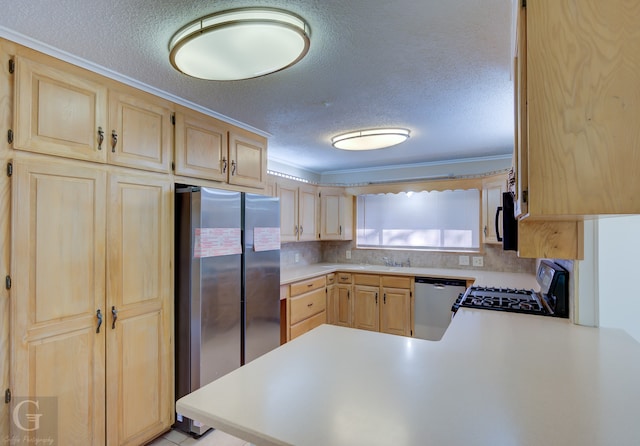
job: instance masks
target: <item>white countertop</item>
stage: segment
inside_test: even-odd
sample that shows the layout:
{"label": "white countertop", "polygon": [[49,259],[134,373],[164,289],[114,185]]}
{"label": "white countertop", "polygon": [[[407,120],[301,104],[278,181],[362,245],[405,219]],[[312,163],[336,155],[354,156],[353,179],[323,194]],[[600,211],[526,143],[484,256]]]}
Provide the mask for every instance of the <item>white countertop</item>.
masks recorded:
{"label": "white countertop", "polygon": [[407,267],[389,267],[377,265],[338,264],[328,263],[318,263],[309,265],[286,267],[281,268],[281,285],[337,271],[360,273],[387,274],[460,279],[473,280],[475,285],[484,286],[496,286],[531,289],[539,291],[539,286],[536,281],[535,274],[497,272],[480,269],[466,269]]}
{"label": "white countertop", "polygon": [[568,320],[485,310],[460,309],[441,341],[435,342],[327,325],[323,325],[263,356],[178,401],[178,412],[258,445],[336,446],[445,445],[537,446],[542,445],[640,445],[640,344],[621,330],[591,328],[573,325]]}

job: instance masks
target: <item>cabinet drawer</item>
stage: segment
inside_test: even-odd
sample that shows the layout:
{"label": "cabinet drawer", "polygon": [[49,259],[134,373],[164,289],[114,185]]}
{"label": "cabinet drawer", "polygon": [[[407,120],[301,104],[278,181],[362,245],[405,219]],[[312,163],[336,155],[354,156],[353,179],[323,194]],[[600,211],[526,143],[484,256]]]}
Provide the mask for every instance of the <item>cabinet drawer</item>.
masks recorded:
{"label": "cabinet drawer", "polygon": [[336,282],[336,275],[333,273],[326,275],[326,284],[328,285],[335,284]]}
{"label": "cabinet drawer", "polygon": [[291,326],[290,339],[293,339],[325,323],[326,323],[326,311],[324,311],[299,323]]}
{"label": "cabinet drawer", "polygon": [[411,282],[412,278],[404,276],[381,276],[381,285],[384,287],[400,288],[407,289],[411,289]]}
{"label": "cabinet drawer", "polygon": [[352,283],[352,275],[349,273],[338,273],[338,283],[344,283],[348,284]]}
{"label": "cabinet drawer", "polygon": [[380,275],[362,274],[354,274],[354,283],[357,285],[363,285],[376,286],[376,287],[380,285]]}
{"label": "cabinet drawer", "polygon": [[293,296],[297,296],[310,291],[325,287],[326,281],[325,276],[324,276],[314,278],[294,283],[290,285],[290,294],[293,298]]}
{"label": "cabinet drawer", "polygon": [[315,290],[301,296],[290,298],[290,323],[293,325],[318,313],[326,310],[326,293],[324,289],[318,289],[320,290]]}

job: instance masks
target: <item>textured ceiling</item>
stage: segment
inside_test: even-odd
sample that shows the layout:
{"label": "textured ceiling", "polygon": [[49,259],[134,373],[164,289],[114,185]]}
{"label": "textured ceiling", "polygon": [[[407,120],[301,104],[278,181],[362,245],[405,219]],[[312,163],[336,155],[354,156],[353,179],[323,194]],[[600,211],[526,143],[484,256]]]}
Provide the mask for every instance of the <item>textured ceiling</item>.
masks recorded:
{"label": "textured ceiling", "polygon": [[[513,143],[513,87],[510,75],[511,0],[179,0],[32,0],[26,1],[0,0],[0,34],[16,33],[72,55],[271,134],[268,158],[319,173],[332,171],[511,154]],[[173,69],[168,60],[168,43],[173,34],[186,23],[215,11],[244,6],[267,6],[287,9],[305,18],[312,30],[310,51],[299,64],[278,73],[251,80],[227,82],[205,81],[186,77]],[[337,133],[381,126],[397,126],[412,129],[411,139],[397,147],[368,152],[343,152],[331,147],[330,138]]]}

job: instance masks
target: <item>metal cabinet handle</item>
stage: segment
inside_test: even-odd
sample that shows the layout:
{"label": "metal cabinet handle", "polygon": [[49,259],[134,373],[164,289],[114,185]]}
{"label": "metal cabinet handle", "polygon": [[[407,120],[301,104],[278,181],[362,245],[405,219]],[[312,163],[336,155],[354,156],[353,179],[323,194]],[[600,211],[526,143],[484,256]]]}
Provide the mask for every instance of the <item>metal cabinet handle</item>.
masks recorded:
{"label": "metal cabinet handle", "polygon": [[115,306],[112,306],[112,310],[111,310],[113,317],[112,325],[112,329],[115,329],[115,325],[118,317],[118,311],[117,311]]}
{"label": "metal cabinet handle", "polygon": [[294,228],[294,233],[297,237],[298,233],[298,228],[297,224]]}
{"label": "metal cabinet handle", "polygon": [[342,227],[343,226],[339,225],[339,235],[342,235]]}
{"label": "metal cabinet handle", "polygon": [[98,322],[97,324],[96,333],[100,333],[100,328],[102,324],[103,320],[102,314],[100,309],[97,309],[96,316]]}
{"label": "metal cabinet handle", "polygon": [[102,127],[98,127],[98,150],[102,150],[102,144],[104,140],[104,129],[103,131]]}
{"label": "metal cabinet handle", "polygon": [[303,227],[304,226],[300,225],[299,230],[300,235],[304,234],[303,233]]}
{"label": "metal cabinet handle", "polygon": [[386,304],[386,293],[384,293],[383,296],[383,304]]}
{"label": "metal cabinet handle", "polygon": [[236,171],[237,164],[235,160],[232,160],[231,163],[231,174],[232,176],[235,175]]}
{"label": "metal cabinet handle", "polygon": [[223,157],[222,160],[222,173],[226,173],[227,167],[227,162],[226,157]]}
{"label": "metal cabinet handle", "polygon": [[311,307],[312,307],[313,303],[310,303],[306,306]]}
{"label": "metal cabinet handle", "polygon": [[115,148],[117,144],[118,138],[117,132],[114,130],[112,130],[111,139],[112,153],[115,153]]}
{"label": "metal cabinet handle", "polygon": [[487,232],[488,230],[486,225],[485,225],[483,230],[484,232],[485,237],[487,236]]}
{"label": "metal cabinet handle", "polygon": [[375,296],[375,302],[377,306],[378,300],[378,294],[376,291]]}

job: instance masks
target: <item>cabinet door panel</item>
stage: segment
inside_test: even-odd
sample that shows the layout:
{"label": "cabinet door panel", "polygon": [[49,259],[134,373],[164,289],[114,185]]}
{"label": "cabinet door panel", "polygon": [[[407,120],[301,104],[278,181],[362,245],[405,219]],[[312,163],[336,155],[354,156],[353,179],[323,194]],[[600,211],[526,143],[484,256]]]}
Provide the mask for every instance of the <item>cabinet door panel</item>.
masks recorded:
{"label": "cabinet door panel", "polygon": [[210,117],[181,109],[176,114],[175,137],[175,154],[176,161],[175,174],[218,181],[227,181],[229,163],[227,137],[227,130],[220,122]]}
{"label": "cabinet door panel", "polygon": [[15,133],[14,148],[29,151],[103,163],[106,159],[106,143],[99,147],[98,128],[106,126],[106,88],[86,78],[48,66],[21,56],[16,56],[15,90]]}
{"label": "cabinet door panel", "polygon": [[248,137],[235,132],[229,132],[229,154],[230,162],[229,183],[232,184],[263,189],[266,183],[266,166],[267,154],[266,141],[261,139]]}
{"label": "cabinet door panel", "polygon": [[378,303],[379,297],[379,287],[363,286],[356,285],[354,288],[354,328],[364,329],[374,331],[379,331],[379,308]]}
{"label": "cabinet door panel", "polygon": [[[161,176],[143,175],[112,174],[109,180],[109,211],[107,262],[107,305],[109,312],[107,319],[107,375],[111,378],[107,382],[107,421],[108,431],[114,444],[142,444],[168,428],[172,421],[171,404],[173,397],[170,329],[171,317],[171,251],[172,241],[170,215],[171,188]],[[111,311],[114,306],[117,313],[116,322]]]}
{"label": "cabinet door panel", "polygon": [[315,189],[311,189],[299,188],[299,229],[298,240],[303,241],[312,241],[317,239],[317,194]]}
{"label": "cabinet door panel", "polygon": [[352,307],[351,290],[351,285],[336,285],[336,298],[335,321],[335,325],[350,327],[352,326],[352,315],[353,311]]}
{"label": "cabinet door panel", "polygon": [[380,311],[380,331],[387,333],[406,336],[411,335],[410,304],[410,291],[406,289],[383,288],[382,305]]}
{"label": "cabinet door panel", "polygon": [[[13,343],[11,367],[12,391],[15,396],[56,397],[58,421],[57,432],[59,444],[104,445],[105,345],[104,323],[98,334],[96,312],[99,308],[105,315],[105,265],[104,261],[105,205],[105,174],[101,170],[88,168],[63,161],[27,161],[15,160],[14,164],[13,187],[12,251],[17,254],[13,256],[12,320],[11,327]],[[21,437],[25,432],[17,431]]]}
{"label": "cabinet door panel", "polygon": [[321,238],[328,240],[337,240],[341,239],[342,233],[341,227],[340,202],[340,195],[335,195],[323,194],[321,200]]}
{"label": "cabinet door panel", "polygon": [[297,240],[298,228],[298,190],[294,187],[288,187],[278,184],[277,189],[277,194],[280,199],[280,209],[281,221],[280,230],[281,242],[289,242]]}
{"label": "cabinet door panel", "polygon": [[[108,141],[108,159],[111,164],[140,168],[146,170],[168,172],[172,140],[171,110],[168,102],[139,93],[131,94],[111,89],[109,93],[110,125],[104,141]],[[116,135],[114,141],[113,131]]]}

